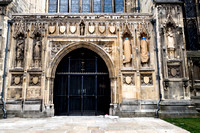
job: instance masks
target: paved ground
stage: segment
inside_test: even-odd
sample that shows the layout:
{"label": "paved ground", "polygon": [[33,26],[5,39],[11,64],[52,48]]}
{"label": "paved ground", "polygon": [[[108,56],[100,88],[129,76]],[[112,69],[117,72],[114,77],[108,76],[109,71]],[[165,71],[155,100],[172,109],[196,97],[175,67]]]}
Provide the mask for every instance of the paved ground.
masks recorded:
{"label": "paved ground", "polygon": [[162,120],[154,118],[107,118],[91,116],[87,117],[88,116],[84,117],[60,116],[62,117],[42,118],[37,119],[35,118],[28,119],[22,118],[16,118],[0,119],[0,133],[188,133],[187,131],[166,122]]}

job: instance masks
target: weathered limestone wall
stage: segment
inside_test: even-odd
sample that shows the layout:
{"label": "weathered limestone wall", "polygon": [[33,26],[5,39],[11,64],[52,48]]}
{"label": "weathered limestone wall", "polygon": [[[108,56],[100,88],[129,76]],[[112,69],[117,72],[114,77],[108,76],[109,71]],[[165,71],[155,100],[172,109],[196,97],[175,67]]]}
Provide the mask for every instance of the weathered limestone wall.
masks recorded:
{"label": "weathered limestone wall", "polygon": [[0,91],[1,93],[2,85],[2,80],[4,61],[5,53],[5,49],[7,37],[8,23],[7,25],[8,20],[9,20],[12,18],[12,14],[15,13],[44,13],[45,11],[45,1],[43,0],[14,0],[8,5],[0,5],[0,14],[1,12],[0,20],[1,24],[0,22],[0,76]]}
{"label": "weathered limestone wall", "polygon": [[[33,100],[42,101],[42,111],[52,110],[54,102],[53,99],[53,88],[56,68],[59,62],[67,53],[80,47],[91,49],[103,58],[108,67],[111,84],[111,104],[117,105],[121,109],[117,111],[126,113],[132,111],[133,115],[135,110],[139,112],[147,110],[152,113],[151,116],[155,114],[155,105],[158,98],[158,91],[157,82],[155,77],[156,67],[156,61],[154,48],[155,44],[153,26],[151,22],[152,14],[142,14],[135,19],[135,15],[129,16],[125,14],[118,16],[102,15],[99,19],[98,15],[94,15],[87,17],[83,14],[81,14],[80,18],[71,18],[74,14],[65,16],[65,18],[56,18],[60,16],[48,16],[46,20],[41,16],[27,16],[28,18],[20,16],[14,16],[14,23],[12,27],[10,51],[8,59],[9,63],[9,70],[6,93],[8,106],[8,110],[12,108],[12,101],[18,99],[18,101],[22,101],[26,100],[26,102]],[[36,59],[33,53],[36,44],[40,44],[41,57]],[[36,17],[38,18],[39,22],[34,21]],[[24,107],[28,106],[25,103]],[[113,114],[117,112],[110,112]],[[27,109],[21,109],[25,111]]]}
{"label": "weathered limestone wall", "polygon": [[[158,47],[159,54],[160,56],[159,61],[161,62],[160,66],[161,70],[162,96],[162,100],[160,104],[161,108],[160,113],[159,111],[161,117],[179,117],[179,112],[182,112],[182,115],[187,117],[191,115],[192,116],[196,116],[197,112],[195,111],[195,107],[190,98],[189,78],[187,60],[186,51],[185,38],[184,29],[183,16],[182,5],[180,1],[175,0],[171,0],[165,1],[157,0],[156,11],[155,15],[157,16],[157,25]],[[169,1],[169,4],[164,3]]]}

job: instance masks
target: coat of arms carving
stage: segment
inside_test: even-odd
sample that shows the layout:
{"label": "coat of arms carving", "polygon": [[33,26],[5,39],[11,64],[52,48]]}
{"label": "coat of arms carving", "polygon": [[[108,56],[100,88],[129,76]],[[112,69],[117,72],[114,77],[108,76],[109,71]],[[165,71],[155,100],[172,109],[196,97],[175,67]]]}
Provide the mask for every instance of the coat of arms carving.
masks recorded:
{"label": "coat of arms carving", "polygon": [[60,28],[60,33],[64,34],[66,30],[66,26],[60,26],[59,30]]}
{"label": "coat of arms carving", "polygon": [[112,34],[114,34],[116,30],[115,26],[110,26],[109,29]]}
{"label": "coat of arms carving", "polygon": [[49,28],[49,33],[52,34],[56,31],[56,27],[54,26],[49,26],[48,30]]}
{"label": "coat of arms carving", "polygon": [[135,84],[134,81],[134,75],[132,74],[123,74],[123,83],[127,85],[134,85]]}
{"label": "coat of arms carving", "polygon": [[76,31],[76,26],[70,26],[70,31],[73,35]]}
{"label": "coat of arms carving", "polygon": [[102,34],[105,32],[106,28],[105,26],[99,26],[99,32]]}
{"label": "coat of arms carving", "polygon": [[95,32],[95,26],[89,26],[89,33],[92,34]]}

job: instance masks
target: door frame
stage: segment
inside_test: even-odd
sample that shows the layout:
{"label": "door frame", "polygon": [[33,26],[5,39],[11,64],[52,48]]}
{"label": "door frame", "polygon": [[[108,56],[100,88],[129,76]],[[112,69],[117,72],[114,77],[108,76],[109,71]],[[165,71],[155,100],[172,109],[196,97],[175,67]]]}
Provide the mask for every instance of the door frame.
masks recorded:
{"label": "door frame", "polygon": [[[67,54],[76,49],[81,48],[86,48],[98,54],[104,61],[108,69],[110,81],[110,99],[111,97],[110,109],[109,113],[111,116],[115,107],[116,109],[116,104],[118,103],[120,98],[116,96],[119,94],[119,88],[117,84],[117,79],[116,68],[113,61],[111,57],[103,48],[96,44],[91,42],[73,42],[68,44],[65,47],[60,50],[52,60],[50,63],[50,66],[47,71],[47,87],[48,92],[47,92],[49,96],[45,98],[44,104],[45,102],[46,106],[47,104],[53,107],[54,106],[53,97],[54,80],[56,72],[57,67],[60,62]],[[51,39],[53,40],[48,40],[51,42],[56,40]]]}

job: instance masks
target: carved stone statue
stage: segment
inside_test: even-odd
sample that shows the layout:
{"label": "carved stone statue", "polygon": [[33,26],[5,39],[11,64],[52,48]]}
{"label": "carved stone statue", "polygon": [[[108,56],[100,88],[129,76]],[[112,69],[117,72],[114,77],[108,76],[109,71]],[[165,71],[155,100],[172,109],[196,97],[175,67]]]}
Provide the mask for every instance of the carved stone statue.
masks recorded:
{"label": "carved stone statue", "polygon": [[84,35],[85,33],[85,25],[82,21],[80,24],[80,35]]}
{"label": "carved stone statue", "polygon": [[41,57],[41,42],[38,36],[35,44],[34,47],[34,59],[40,59]]}
{"label": "carved stone statue", "polygon": [[141,50],[141,62],[144,63],[148,63],[149,58],[148,53],[148,45],[147,41],[145,37],[142,37],[141,42],[141,46],[140,44]]}
{"label": "carved stone statue", "polygon": [[17,41],[16,52],[16,59],[19,60],[20,58],[20,60],[24,58],[24,41],[22,37],[20,35],[18,42]]}
{"label": "carved stone statue", "polygon": [[131,46],[129,38],[125,38],[124,41],[123,48],[124,46],[124,59],[123,63],[130,63],[131,61]]}
{"label": "carved stone statue", "polygon": [[169,48],[174,48],[175,44],[174,39],[174,35],[172,31],[171,27],[169,27],[167,33],[167,41],[168,39],[167,46]]}

